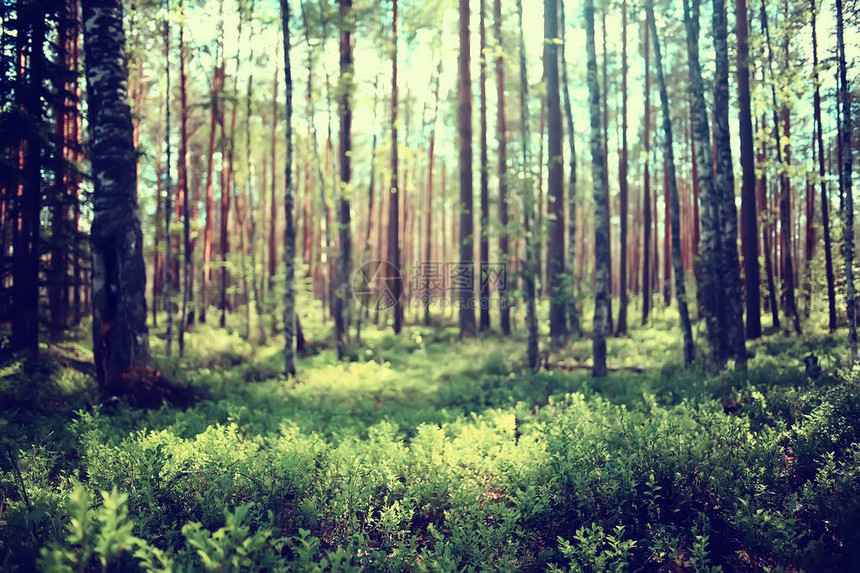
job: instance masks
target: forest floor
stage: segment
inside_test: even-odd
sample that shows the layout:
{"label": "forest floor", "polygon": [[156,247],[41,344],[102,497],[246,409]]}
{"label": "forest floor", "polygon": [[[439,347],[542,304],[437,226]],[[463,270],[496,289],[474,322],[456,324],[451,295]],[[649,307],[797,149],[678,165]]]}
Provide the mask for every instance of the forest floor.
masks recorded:
{"label": "forest floor", "polygon": [[[150,333],[154,356],[165,375],[194,387],[199,400],[187,409],[138,410],[123,404],[96,406],[86,326],[69,341],[47,348],[38,364],[13,362],[0,366],[0,428],[3,444],[0,479],[0,568],[4,570],[192,570],[375,571],[542,570],[571,571],[844,570],[860,561],[860,372],[846,368],[846,334],[829,335],[814,315],[802,337],[772,333],[748,345],[752,357],[747,372],[681,368],[680,334],[672,311],[657,311],[650,324],[609,340],[609,364],[617,369],[603,380],[589,376],[590,339],[577,340],[544,356],[541,372],[523,372],[524,340],[491,334],[460,342],[453,319],[443,314],[431,327],[407,326],[399,337],[366,323],[352,362],[336,362],[331,333],[315,307],[303,317],[304,331],[314,353],[299,359],[297,380],[282,379],[282,339],[276,335],[247,342],[236,332],[198,324],[186,337],[186,358],[164,358],[163,322]],[[822,373],[805,371],[803,360],[812,351],[819,357]]]}

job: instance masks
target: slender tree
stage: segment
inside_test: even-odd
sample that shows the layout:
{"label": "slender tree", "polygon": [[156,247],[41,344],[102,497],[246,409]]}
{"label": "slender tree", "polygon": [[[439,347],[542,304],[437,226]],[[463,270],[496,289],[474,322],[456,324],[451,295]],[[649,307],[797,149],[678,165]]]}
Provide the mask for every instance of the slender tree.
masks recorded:
{"label": "slender tree", "polygon": [[651,238],[652,224],[652,210],[650,164],[651,160],[650,147],[651,138],[650,67],[650,38],[647,23],[643,31],[644,41],[644,92],[643,145],[645,153],[643,172],[643,261],[642,288],[642,325],[646,325],[650,314],[653,287],[651,282],[652,274],[652,242]]}
{"label": "slender tree", "polygon": [[605,158],[601,126],[600,91],[597,76],[597,63],[595,43],[594,8],[594,0],[586,0],[584,11],[586,32],[587,70],[587,79],[589,95],[594,210],[595,248],[595,306],[593,322],[593,366],[592,373],[594,377],[603,377],[607,375],[606,357],[607,349],[606,339],[608,328],[610,277],[609,273],[610,257],[609,231],[606,214],[607,206]]}
{"label": "slender tree", "polygon": [[87,82],[91,158],[94,186],[91,237],[93,280],[93,347],[98,382],[103,399],[111,396],[124,375],[136,369],[147,367],[150,357],[148,331],[146,323],[145,272],[142,249],[143,244],[136,190],[136,153],[133,143],[131,111],[128,101],[128,84],[122,0],[83,0],[85,67]]}
{"label": "slender tree", "polygon": [[545,0],[544,13],[544,74],[546,78],[546,107],[548,131],[548,210],[549,228],[546,266],[550,296],[550,336],[556,344],[560,343],[566,333],[566,286],[564,262],[565,251],[564,238],[565,225],[564,216],[563,160],[562,151],[562,124],[559,82],[558,25],[558,0]]}
{"label": "slender tree", "polygon": [[474,287],[473,198],[472,175],[472,106],[470,60],[471,56],[470,43],[470,11],[469,0],[459,0],[459,43],[458,94],[459,139],[460,201],[460,243],[459,247],[460,261],[458,271],[462,280],[458,290],[460,337],[467,337],[475,335]]}
{"label": "slender tree", "polygon": [[850,357],[852,364],[858,361],[858,338],[856,324],[854,269],[854,214],[852,180],[852,158],[851,143],[852,133],[850,91],[847,78],[847,66],[845,49],[843,0],[836,0],[837,52],[840,102],[842,110],[841,136],[842,148],[840,159],[843,174],[845,211],[844,224],[844,246],[847,316],[849,331]]}
{"label": "slender tree", "polygon": [[683,340],[685,364],[689,364],[695,359],[695,350],[686,298],[683,267],[681,255],[679,201],[674,161],[673,136],[668,94],[663,69],[661,50],[654,14],[653,0],[646,0],[646,11],[654,43],[655,61],[662,112],[662,120],[664,135],[664,155],[671,209],[672,253],[676,298],[678,303]]}
{"label": "slender tree", "polygon": [[[568,187],[567,256],[566,267],[568,271],[569,278],[573,279],[576,259],[577,211],[577,158],[575,142],[575,131],[572,110],[566,56],[566,45],[565,34],[566,30],[564,0],[559,0],[559,19],[561,46],[561,53],[560,58],[562,69],[562,79],[566,122],[569,150],[569,172]],[[576,297],[577,293],[573,286],[578,284],[576,280],[570,280],[567,285],[569,293],[568,310],[570,325],[570,331],[575,335],[581,334],[581,329]]]}
{"label": "slender tree", "polygon": [[627,330],[627,316],[628,294],[627,274],[628,244],[628,139],[628,69],[627,46],[628,41],[627,28],[627,0],[623,0],[622,5],[622,88],[621,149],[619,155],[620,243],[620,294],[618,318],[616,329],[616,334],[624,334]]}
{"label": "slender tree", "polygon": [[341,360],[347,355],[349,346],[349,323],[351,292],[350,284],[352,245],[349,195],[351,191],[351,132],[352,118],[351,95],[353,88],[353,78],[352,0],[339,0],[340,12],[340,131],[339,144],[340,182],[338,212],[339,249],[338,254],[338,283],[334,305],[334,313],[338,356]]}
{"label": "slender tree", "polygon": [[723,292],[723,309],[726,325],[727,350],[734,358],[737,366],[745,367],[747,359],[743,323],[743,294],[740,276],[737,242],[737,217],[730,131],[729,126],[729,62],[727,40],[727,21],[725,0],[713,0],[713,11],[712,24],[715,55],[714,100],[714,135],[717,158],[715,184],[715,199],[718,205],[720,241],[722,269],[720,274]]}
{"label": "slender tree", "polygon": [[815,0],[810,0],[812,40],[814,93],[813,100],[814,120],[817,152],[822,224],[822,232],[824,240],[825,260],[825,271],[827,284],[829,329],[832,334],[837,328],[835,284],[834,276],[829,214],[830,204],[827,188],[821,107],[817,30],[816,22],[817,10]]}
{"label": "slender tree", "polygon": [[479,248],[479,286],[480,294],[479,327],[481,332],[490,330],[490,315],[489,308],[490,286],[489,276],[484,276],[489,270],[489,229],[490,225],[489,204],[489,172],[487,118],[487,50],[485,16],[485,0],[480,0],[479,7],[479,31],[480,43],[479,76],[480,95],[479,99],[480,129],[480,194],[481,230]]}
{"label": "slender tree", "polygon": [[401,261],[399,224],[400,202],[398,166],[399,168],[398,129],[397,120],[398,114],[398,0],[392,0],[392,41],[393,45],[392,58],[391,133],[391,181],[389,199],[387,268],[390,273],[387,277],[387,285],[391,290],[394,318],[393,323],[394,333],[399,334],[402,329],[403,319],[402,297],[403,291],[403,284],[399,272]]}
{"label": "slender tree", "polygon": [[[499,252],[503,264],[508,265],[510,261],[509,230],[508,182],[507,167],[507,122],[505,88],[505,59],[503,49],[501,0],[494,0],[494,25],[496,44],[497,116],[498,171],[499,192],[498,190],[500,228],[499,237]],[[510,308],[504,292],[500,292],[500,322],[503,335],[509,335],[511,330]]]}
{"label": "slender tree", "polygon": [[737,47],[737,78],[740,149],[740,157],[742,172],[742,242],[746,311],[746,338],[755,339],[761,336],[761,312],[758,226],[758,214],[755,165],[750,86],[749,25],[747,4],[746,0],[735,0],[735,12]]}
{"label": "slender tree", "polygon": [[[535,247],[531,233],[534,221],[534,197],[531,177],[525,176],[522,181],[523,221],[525,259],[522,275],[524,301],[526,309],[527,351],[526,366],[531,369],[537,369],[539,365],[538,330],[536,307],[536,290],[535,285],[538,269]],[[522,145],[523,170],[531,171],[530,137],[528,102],[528,80],[524,33],[522,0],[517,0],[517,6],[519,26],[520,70],[520,121]]]}
{"label": "slender tree", "polygon": [[180,138],[178,162],[178,187],[183,229],[183,269],[182,302],[178,336],[179,355],[184,356],[185,344],[184,336],[189,322],[188,309],[193,290],[193,255],[191,237],[191,199],[189,195],[188,120],[188,110],[187,83],[184,11],[184,0],[180,0],[179,9],[179,40],[180,86]]}
{"label": "slender tree", "polygon": [[296,375],[296,326],[297,322],[295,314],[295,249],[294,206],[294,193],[292,171],[293,141],[292,117],[293,113],[292,94],[292,78],[290,58],[290,0],[280,0],[283,43],[285,93],[286,151],[284,169],[285,178],[284,209],[285,226],[284,237],[284,268],[285,288],[284,295],[285,375],[290,378]]}

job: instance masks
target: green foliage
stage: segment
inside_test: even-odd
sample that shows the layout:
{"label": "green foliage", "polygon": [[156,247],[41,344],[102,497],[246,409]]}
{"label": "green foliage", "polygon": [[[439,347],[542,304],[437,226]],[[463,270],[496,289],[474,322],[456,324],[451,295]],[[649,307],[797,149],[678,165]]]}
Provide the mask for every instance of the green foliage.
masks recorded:
{"label": "green foliage", "polygon": [[[634,571],[643,567],[676,570],[839,568],[852,561],[860,529],[860,391],[857,372],[838,370],[842,342],[817,335],[801,342],[775,335],[757,343],[747,371],[680,370],[666,352],[677,355],[677,341],[634,329],[629,338],[610,340],[621,363],[644,366],[647,373],[621,372],[593,381],[586,370],[520,372],[521,341],[496,339],[458,342],[454,330],[415,328],[396,338],[368,326],[354,362],[337,364],[330,349],[302,359],[299,380],[281,381],[279,339],[264,345],[239,344],[237,336],[202,326],[188,335],[188,356],[169,365],[181,379],[206,391],[209,397],[184,411],[165,407],[151,412],[86,406],[80,399],[27,420],[24,408],[9,413],[8,452],[0,474],[0,566],[5,570],[63,570],[475,571],[479,570]],[[825,370],[815,382],[806,378],[800,359],[814,347]],[[53,367],[43,374],[42,389],[51,389],[69,376],[67,369]],[[563,353],[587,356],[588,340],[572,342]],[[324,327],[309,319],[305,334],[314,338]]]}

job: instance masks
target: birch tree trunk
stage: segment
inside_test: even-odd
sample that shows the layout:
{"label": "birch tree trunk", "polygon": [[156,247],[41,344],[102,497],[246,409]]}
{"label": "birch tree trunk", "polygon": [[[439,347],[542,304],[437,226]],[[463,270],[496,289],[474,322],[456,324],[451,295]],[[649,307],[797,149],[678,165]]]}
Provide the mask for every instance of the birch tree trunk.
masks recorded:
{"label": "birch tree trunk", "polygon": [[292,79],[290,59],[290,0],[281,0],[281,18],[282,22],[285,87],[286,152],[284,169],[285,177],[284,206],[285,228],[284,235],[285,287],[284,296],[285,376],[294,377],[296,373],[296,350],[295,281],[295,254],[294,195],[292,172],[293,138],[292,119],[293,112],[292,93]]}
{"label": "birch tree trunk", "polygon": [[136,153],[133,144],[131,111],[129,107],[122,0],[83,0],[85,67],[88,90],[88,112],[91,131],[90,145],[94,188],[91,239],[93,274],[93,348],[98,383],[103,398],[110,396],[120,376],[149,365],[150,353],[146,314],[145,287],[146,280],[142,249],[143,243],[136,190]]}

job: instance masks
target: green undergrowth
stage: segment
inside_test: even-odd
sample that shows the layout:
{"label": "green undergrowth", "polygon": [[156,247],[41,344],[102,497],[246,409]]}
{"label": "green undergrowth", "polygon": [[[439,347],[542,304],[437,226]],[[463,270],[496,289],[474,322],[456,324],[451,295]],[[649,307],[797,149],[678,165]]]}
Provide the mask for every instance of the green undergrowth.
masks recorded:
{"label": "green undergrowth", "polygon": [[[9,363],[0,372],[2,455],[0,482],[0,569],[63,571],[457,571],[587,571],[840,570],[860,560],[860,371],[845,369],[843,340],[818,333],[801,338],[772,335],[750,344],[752,356],[747,372],[681,368],[679,336],[670,312],[662,311],[650,326],[610,340],[610,377],[595,381],[587,370],[591,340],[576,341],[543,357],[551,368],[529,373],[521,369],[523,341],[492,335],[461,342],[453,325],[408,326],[399,337],[366,323],[351,361],[337,363],[333,351],[322,343],[299,361],[299,378],[283,380],[282,337],[242,341],[239,331],[199,326],[187,336],[188,356],[159,361],[159,369],[197,389],[200,400],[186,411],[167,407],[152,411],[94,405],[94,382],[84,366],[85,336],[50,350],[39,364]],[[303,324],[308,341],[330,341],[329,329],[308,313]],[[813,380],[805,374],[802,359],[813,350],[820,359],[823,373]],[[153,335],[154,355],[163,355],[164,339]]]}

